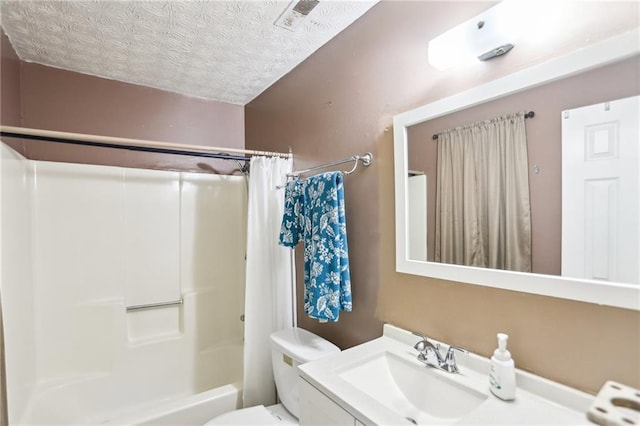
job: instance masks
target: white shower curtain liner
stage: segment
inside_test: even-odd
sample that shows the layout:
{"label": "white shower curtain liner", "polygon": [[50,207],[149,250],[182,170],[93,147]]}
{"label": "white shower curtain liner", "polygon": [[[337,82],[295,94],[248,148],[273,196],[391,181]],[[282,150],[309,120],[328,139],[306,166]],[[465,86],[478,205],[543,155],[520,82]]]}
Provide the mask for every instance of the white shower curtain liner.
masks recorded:
{"label": "white shower curtain liner", "polygon": [[284,191],[276,188],[286,182],[286,174],[292,171],[292,159],[252,157],[250,164],[250,180],[249,185],[247,243],[244,349],[243,407],[258,405],[270,405],[276,403],[276,393],[272,369],[269,335],[274,331],[289,327],[293,325],[292,302],[292,258],[290,249],[279,245],[278,240],[284,205]]}

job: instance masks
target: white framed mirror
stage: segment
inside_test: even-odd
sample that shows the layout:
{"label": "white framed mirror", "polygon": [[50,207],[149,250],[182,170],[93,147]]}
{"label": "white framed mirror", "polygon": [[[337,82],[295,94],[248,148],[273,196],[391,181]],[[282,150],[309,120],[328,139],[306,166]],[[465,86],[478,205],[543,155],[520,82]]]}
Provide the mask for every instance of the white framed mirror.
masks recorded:
{"label": "white framed mirror", "polygon": [[[502,289],[555,297],[636,310],[640,310],[640,283],[628,283],[577,278],[539,273],[518,272],[442,263],[424,260],[424,255],[417,256],[409,255],[412,250],[409,220],[416,220],[409,211],[409,176],[417,174],[415,170],[411,170],[408,158],[410,131],[412,127],[447,115],[509,96],[530,89],[593,70],[631,58],[636,58],[640,53],[640,30],[637,29],[575,51],[566,55],[512,74],[460,93],[394,116],[394,145],[396,228],[396,268],[398,272]],[[435,177],[429,177],[429,182],[435,181]],[[424,239],[423,230],[419,238]],[[433,249],[427,246],[427,253]]]}

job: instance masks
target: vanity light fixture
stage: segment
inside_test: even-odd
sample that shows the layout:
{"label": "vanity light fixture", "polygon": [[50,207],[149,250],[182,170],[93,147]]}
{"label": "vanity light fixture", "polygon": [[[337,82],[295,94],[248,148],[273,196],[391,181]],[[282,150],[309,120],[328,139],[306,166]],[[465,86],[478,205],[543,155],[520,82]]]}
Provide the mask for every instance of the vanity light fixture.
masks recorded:
{"label": "vanity light fixture", "polygon": [[[430,41],[428,45],[428,60],[431,65],[440,71],[479,61],[486,61],[508,53],[522,37],[544,39],[543,31],[549,32],[551,26],[549,21],[554,19],[563,1],[559,1],[552,6],[549,1],[541,0],[504,0],[481,14],[453,28]],[[548,7],[554,7],[556,13],[550,12]]]}

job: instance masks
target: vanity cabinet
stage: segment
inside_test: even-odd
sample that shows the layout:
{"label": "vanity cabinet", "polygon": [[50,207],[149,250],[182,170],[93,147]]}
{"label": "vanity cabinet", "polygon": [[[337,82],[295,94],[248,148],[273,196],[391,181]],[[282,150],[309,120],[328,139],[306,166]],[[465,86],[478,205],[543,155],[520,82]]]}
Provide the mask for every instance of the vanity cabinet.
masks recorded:
{"label": "vanity cabinet", "polygon": [[324,426],[328,425],[345,426],[361,426],[362,424],[353,417],[353,416],[314,387],[305,380],[301,378],[300,383],[300,410],[299,421],[301,426]]}

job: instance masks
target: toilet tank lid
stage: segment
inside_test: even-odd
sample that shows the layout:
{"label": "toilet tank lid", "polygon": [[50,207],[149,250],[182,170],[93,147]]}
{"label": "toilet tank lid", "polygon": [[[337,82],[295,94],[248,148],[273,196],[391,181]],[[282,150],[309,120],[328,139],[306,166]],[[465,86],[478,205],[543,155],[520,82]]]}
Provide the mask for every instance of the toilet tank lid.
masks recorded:
{"label": "toilet tank lid", "polygon": [[302,364],[325,356],[334,353],[341,352],[337,346],[323,338],[301,328],[289,328],[272,333],[270,336],[272,347],[285,353]]}

